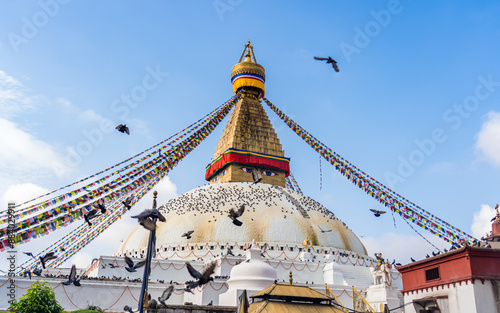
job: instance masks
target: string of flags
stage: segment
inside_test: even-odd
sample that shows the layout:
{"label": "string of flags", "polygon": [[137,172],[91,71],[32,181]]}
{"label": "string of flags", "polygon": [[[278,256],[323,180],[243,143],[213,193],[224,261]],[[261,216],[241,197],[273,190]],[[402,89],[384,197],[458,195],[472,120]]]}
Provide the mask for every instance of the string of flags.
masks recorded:
{"label": "string of flags", "polygon": [[475,238],[418,206],[390,189],[361,170],[332,150],[296,123],[274,105],[267,98],[262,98],[265,103],[272,109],[285,124],[326,160],[331,164],[346,178],[376,200],[393,211],[398,214],[404,219],[413,223],[428,231],[449,243],[465,241],[472,242]]}
{"label": "string of flags", "polygon": [[[83,187],[33,205],[23,208],[19,207],[67,188],[81,183],[120,166],[128,162],[161,145],[171,141],[168,145],[164,145],[161,149],[164,149],[176,142],[203,125],[208,121],[214,118],[222,108],[224,108],[229,102],[238,100],[242,94],[239,93],[226,102],[194,123],[159,143],[119,163],[99,172],[70,184],[57,189],[20,204],[16,205],[17,209],[14,218],[19,219],[30,215],[41,210],[64,201],[80,193],[86,192],[91,188],[110,178],[111,176],[116,175],[138,164],[137,163],[154,155],[154,153],[151,153],[136,161],[118,170]],[[7,211],[0,212],[0,225],[7,223]]]}
{"label": "string of flags", "polygon": [[[178,140],[185,138],[174,146],[170,143],[160,148],[160,151],[165,150],[161,155],[157,154],[157,149],[135,161],[89,185],[92,189],[84,187],[69,192],[52,200],[49,204],[44,203],[31,207],[52,207],[34,216],[27,217],[16,224],[14,244],[18,245],[46,235],[81,219],[91,208],[96,201],[105,200],[110,211],[106,216],[116,215],[116,218],[108,220],[114,222],[124,212],[120,201],[124,196],[140,190],[141,186],[158,183],[155,177],[163,177],[207,137],[230,111],[241,96],[241,92],[233,97],[200,121],[204,121],[204,125],[197,122],[196,128],[189,128],[183,133],[179,132]],[[58,247],[66,247],[83,235],[90,232],[82,229],[88,225],[82,224],[78,229],[79,233],[72,233],[72,236],[64,236],[64,242],[60,240]],[[5,250],[8,245],[8,228],[0,228],[0,251]],[[125,168],[130,170],[119,177],[106,183],[106,179],[117,173],[123,172]],[[75,253],[75,249],[79,250],[78,246],[73,249],[65,249],[64,259]],[[102,229],[97,229],[98,234],[108,227],[112,222],[102,224]],[[140,192],[135,195],[136,202],[144,195]],[[92,240],[96,236],[86,236]],[[102,222],[103,219],[96,219],[98,223]],[[121,210],[115,210],[118,206]],[[119,162],[123,165],[126,162]]]}

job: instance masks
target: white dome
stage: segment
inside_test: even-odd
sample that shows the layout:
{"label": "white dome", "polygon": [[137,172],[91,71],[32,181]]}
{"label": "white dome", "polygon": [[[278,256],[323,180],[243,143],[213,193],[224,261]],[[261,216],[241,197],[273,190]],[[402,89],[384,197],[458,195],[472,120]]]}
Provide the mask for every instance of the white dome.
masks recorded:
{"label": "white dome", "polygon": [[[283,244],[301,247],[306,238],[310,238],[314,246],[352,251],[361,255],[366,255],[366,249],[355,234],[331,212],[314,200],[282,187],[266,184],[236,183],[221,183],[196,188],[173,199],[161,206],[160,210],[167,220],[165,223],[157,222],[157,247],[178,247],[195,243],[202,244],[213,243],[221,245],[227,243],[249,244],[254,238],[259,242],[265,242],[271,244]],[[149,232],[139,226],[130,234],[121,247],[119,253],[146,250]],[[228,212],[232,207],[236,210],[244,203],[245,211],[239,219],[244,223],[241,227],[236,226],[228,216]],[[190,230],[194,230],[191,240],[180,236]]]}
{"label": "white dome", "polygon": [[272,266],[265,262],[261,261],[260,254],[260,249],[255,247],[255,242],[254,240],[252,246],[246,252],[247,256],[247,260],[233,267],[230,273],[230,278],[227,282],[229,286],[228,290],[243,289],[252,289],[261,290],[273,284],[277,279],[277,271]]}

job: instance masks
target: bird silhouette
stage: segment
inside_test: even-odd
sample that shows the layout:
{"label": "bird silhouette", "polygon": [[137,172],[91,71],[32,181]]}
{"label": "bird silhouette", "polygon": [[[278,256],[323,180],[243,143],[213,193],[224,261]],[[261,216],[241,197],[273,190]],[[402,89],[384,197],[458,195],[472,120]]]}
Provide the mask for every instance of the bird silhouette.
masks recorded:
{"label": "bird silhouette", "polygon": [[98,216],[99,215],[97,210],[95,209],[93,209],[85,214],[84,215],[84,220],[89,224],[87,225],[92,226],[92,222],[91,224],[90,220]]}
{"label": "bird silhouette", "polygon": [[132,308],[127,305],[125,305],[124,308],[125,311],[130,313],[134,313],[132,309]]}
{"label": "bird silhouette", "polygon": [[133,201],[133,197],[132,195],[128,197],[123,201],[122,202],[122,203],[127,210],[130,210],[131,208],[131,202]]}
{"label": "bird silhouette", "polygon": [[229,216],[232,220],[233,224],[237,226],[241,226],[242,224],[242,222],[237,219],[239,217],[244,213],[245,207],[244,205],[240,205],[242,206],[236,212],[232,207],[229,212]]}
{"label": "bird silhouette", "polygon": [[22,252],[25,254],[35,259],[37,258],[30,252]]}
{"label": "bird silhouette", "polygon": [[499,208],[499,204],[496,204],[495,208],[494,208],[497,212],[496,216],[492,218],[490,222],[492,222],[498,219],[500,220],[500,214],[498,208]]}
{"label": "bird silhouette", "polygon": [[39,258],[41,262],[42,266],[44,269],[46,268],[45,265],[46,262],[57,258],[58,257],[54,255],[54,252],[50,252]]}
{"label": "bird silhouette", "polygon": [[39,268],[35,268],[34,270],[33,268],[33,274],[37,276],[41,276],[42,272],[43,271]]}
{"label": "bird silhouette", "polygon": [[337,62],[330,57],[326,58],[318,57],[314,57],[314,59],[319,60],[327,61],[327,65],[329,63],[331,63],[336,72],[339,72],[339,69],[337,65]]}
{"label": "bird silhouette", "polygon": [[329,232],[333,231],[331,229],[329,230],[324,230],[320,227],[318,226],[322,233]]}
{"label": "bird silhouette", "polygon": [[192,230],[191,230],[187,232],[180,236],[182,237],[186,237],[186,239],[191,239],[191,234],[195,232]]}
{"label": "bird silhouette", "polygon": [[234,256],[234,254],[230,248],[228,248],[227,251],[227,255],[232,256]]}
{"label": "bird silhouette", "polygon": [[80,279],[77,280],[76,277],[76,266],[74,265],[72,265],[70,272],[68,281],[61,283],[64,285],[69,285],[72,283],[76,286],[81,286],[80,281]]}
{"label": "bird silhouette", "polygon": [[147,209],[135,216],[132,216],[132,218],[145,218],[147,217],[152,218],[156,218],[162,222],[165,222],[166,220],[164,216],[162,215],[158,209]]}
{"label": "bird silhouette", "polygon": [[130,134],[129,128],[125,125],[127,124],[120,124],[115,128],[122,133],[127,133],[129,136]]}
{"label": "bird silhouette", "polygon": [[268,247],[267,243],[264,243],[264,245],[262,245],[260,253],[261,256],[264,257],[264,253],[267,249]]}
{"label": "bird silhouette", "polygon": [[374,212],[374,216],[378,217],[382,216],[380,215],[386,213],[386,211],[383,211],[372,209],[369,210],[373,212]]}
{"label": "bird silhouette", "polygon": [[252,175],[254,182],[253,180],[253,184],[255,184],[259,183],[262,179],[262,175],[258,172],[256,172],[258,171],[254,168],[251,169],[252,173]]}
{"label": "bird silhouette", "polygon": [[209,281],[213,281],[213,277],[211,277],[215,269],[216,263],[217,262],[212,262],[208,267],[203,273],[203,274],[194,269],[189,262],[186,262],[186,266],[191,276],[198,280],[192,281],[187,281],[186,284],[186,289],[187,287],[190,291],[191,290],[199,286],[201,286],[209,282]]}
{"label": "bird silhouette", "polygon": [[105,203],[103,198],[100,199],[94,203],[93,202],[93,207],[94,207],[100,210],[101,213],[104,214],[106,212]]}
{"label": "bird silhouette", "polygon": [[416,262],[415,259],[414,260],[411,256],[410,258],[412,262]]}
{"label": "bird silhouette", "polygon": [[134,264],[133,260],[126,256],[125,257],[125,261],[128,267],[125,267],[125,269],[129,272],[136,272],[136,269],[141,267],[145,265],[146,264],[146,260],[141,261]]}
{"label": "bird silhouette", "polygon": [[173,293],[174,287],[171,285],[165,289],[160,297],[158,297],[158,301],[164,306],[166,307],[167,306],[165,302],[166,301],[170,298],[171,294]]}

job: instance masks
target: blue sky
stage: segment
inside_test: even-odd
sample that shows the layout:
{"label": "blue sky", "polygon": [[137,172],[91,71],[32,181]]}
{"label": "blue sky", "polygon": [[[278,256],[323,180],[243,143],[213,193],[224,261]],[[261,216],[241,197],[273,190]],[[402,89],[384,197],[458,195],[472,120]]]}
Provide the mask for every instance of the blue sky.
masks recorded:
{"label": "blue sky", "polygon": [[[266,68],[266,97],[307,130],[352,163],[415,203],[468,233],[483,235],[498,199],[498,176],[500,172],[500,65],[497,58],[500,47],[500,4],[495,1],[468,2],[444,1],[407,1],[333,2],[220,0],[210,1],[69,1],[44,0],[37,2],[2,2],[0,13],[0,153],[0,199],[21,202],[46,190],[52,190],[111,166],[161,141],[197,120],[231,97],[230,69],[238,60],[247,40],[251,40],[258,62]],[[377,219],[368,210],[382,207],[339,174],[326,162],[322,161],[323,187],[320,191],[319,156],[294,134],[265,107],[291,162],[291,168],[303,191],[332,211],[362,238],[371,254],[382,250],[385,256],[408,263],[410,250],[414,258],[422,257],[433,249],[396,215],[396,229],[389,213]],[[166,199],[205,184],[204,167],[209,163],[226,121],[174,170],[162,186]],[[127,216],[110,232],[84,249],[78,262],[114,252],[118,247],[117,237],[125,238],[135,224]],[[144,83],[145,78],[153,86],[125,115],[123,99]],[[99,131],[103,134],[86,156],[68,161],[68,157],[92,134]],[[102,130],[103,119],[131,126],[131,136]],[[20,251],[50,244],[60,235],[56,234],[20,247]],[[313,56],[330,56],[338,62],[340,72],[336,74],[328,64],[314,60]],[[422,230],[427,239],[440,247],[449,245]],[[54,161],[64,165],[64,170],[54,171]]]}

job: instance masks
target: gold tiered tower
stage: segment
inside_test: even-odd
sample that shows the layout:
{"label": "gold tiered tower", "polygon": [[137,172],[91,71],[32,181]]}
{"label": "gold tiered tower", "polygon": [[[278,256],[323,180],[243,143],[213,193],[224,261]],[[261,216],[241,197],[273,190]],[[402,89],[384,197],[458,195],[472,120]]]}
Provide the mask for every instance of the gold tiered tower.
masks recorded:
{"label": "gold tiered tower", "polygon": [[[265,183],[285,187],[285,177],[289,174],[289,159],[284,157],[284,152],[277,136],[259,100],[264,94],[265,71],[263,66],[257,63],[250,41],[247,42],[238,63],[232,67],[231,78],[234,93],[242,91],[242,97],[236,105],[231,115],[217,146],[211,163],[206,168],[206,178],[210,184],[232,182],[253,182],[251,171],[254,167],[262,176],[261,183]],[[243,55],[245,58],[242,63]]]}

